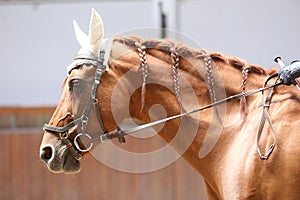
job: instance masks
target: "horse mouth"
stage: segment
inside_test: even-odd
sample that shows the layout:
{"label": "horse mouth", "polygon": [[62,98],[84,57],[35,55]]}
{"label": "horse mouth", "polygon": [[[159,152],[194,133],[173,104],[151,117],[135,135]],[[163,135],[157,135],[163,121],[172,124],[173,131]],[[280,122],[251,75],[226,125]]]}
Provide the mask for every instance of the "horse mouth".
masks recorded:
{"label": "horse mouth", "polygon": [[49,170],[54,173],[63,173],[68,174],[77,173],[80,171],[81,167],[80,162],[77,160],[75,158],[71,152],[61,141],[57,140],[54,143],[43,146],[40,151],[40,157],[46,164]]}

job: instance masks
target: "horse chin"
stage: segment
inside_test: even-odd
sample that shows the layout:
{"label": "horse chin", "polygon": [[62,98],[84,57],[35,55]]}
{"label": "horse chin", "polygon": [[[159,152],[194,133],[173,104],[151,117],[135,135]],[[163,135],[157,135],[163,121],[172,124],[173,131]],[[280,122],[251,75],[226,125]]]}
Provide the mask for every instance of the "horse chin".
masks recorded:
{"label": "horse chin", "polygon": [[75,159],[73,155],[69,152],[65,157],[65,161],[63,167],[63,173],[70,174],[76,173],[80,172],[81,166],[79,161]]}
{"label": "horse chin", "polygon": [[49,170],[54,173],[59,173],[72,174],[80,172],[81,166],[79,161],[75,159],[69,149],[67,149],[65,145],[58,144],[54,145],[57,146],[55,154],[52,160],[48,162],[48,164],[47,165]]}

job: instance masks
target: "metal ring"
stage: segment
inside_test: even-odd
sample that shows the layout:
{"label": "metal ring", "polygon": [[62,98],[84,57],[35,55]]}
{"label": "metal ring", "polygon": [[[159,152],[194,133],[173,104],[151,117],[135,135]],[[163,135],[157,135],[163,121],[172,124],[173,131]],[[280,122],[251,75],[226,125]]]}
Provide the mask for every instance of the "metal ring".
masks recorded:
{"label": "metal ring", "polygon": [[61,132],[63,133],[59,133],[59,137],[62,139],[67,139],[69,136],[70,135],[66,132]]}
{"label": "metal ring", "polygon": [[81,117],[82,123],[87,123],[89,119],[88,116],[87,116],[83,114]]}
{"label": "metal ring", "polygon": [[[80,133],[76,135],[74,139],[74,143],[77,149],[82,152],[86,152],[90,151],[93,146],[93,143],[91,142],[92,138],[90,135],[85,133],[86,134]],[[84,149],[82,149],[79,145],[77,140],[81,137],[83,137],[81,136],[86,137],[90,140],[90,146],[88,148]]]}

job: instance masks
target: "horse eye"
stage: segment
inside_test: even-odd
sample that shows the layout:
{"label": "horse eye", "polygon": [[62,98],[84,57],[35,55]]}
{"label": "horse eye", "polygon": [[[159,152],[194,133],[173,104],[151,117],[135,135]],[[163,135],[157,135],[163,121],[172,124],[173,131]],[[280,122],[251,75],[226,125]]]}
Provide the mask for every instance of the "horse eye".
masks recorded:
{"label": "horse eye", "polygon": [[71,91],[74,89],[72,88],[80,87],[82,82],[82,80],[78,78],[72,78],[69,83],[69,90]]}

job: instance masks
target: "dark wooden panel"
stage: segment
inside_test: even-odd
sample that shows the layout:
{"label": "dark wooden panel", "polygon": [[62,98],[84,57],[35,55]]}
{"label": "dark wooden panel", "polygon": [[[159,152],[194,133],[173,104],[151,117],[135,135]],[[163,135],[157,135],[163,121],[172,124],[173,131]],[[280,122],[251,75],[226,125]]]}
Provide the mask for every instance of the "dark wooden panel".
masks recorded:
{"label": "dark wooden panel", "polygon": [[40,141],[42,136],[41,134],[7,134],[1,133],[0,138],[0,199],[11,199],[26,200],[41,199],[45,200],[62,199],[87,199],[91,200],[95,199],[132,200],[147,200],[162,199],[166,200],[195,199],[204,199],[203,192],[203,184],[201,178],[184,160],[180,159],[173,164],[163,169],[151,173],[139,174],[124,173],[112,169],[102,164],[91,156],[87,156],[82,160],[83,167],[81,173],[72,175],[55,174],[51,173],[39,159],[38,154]]}

